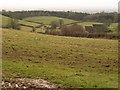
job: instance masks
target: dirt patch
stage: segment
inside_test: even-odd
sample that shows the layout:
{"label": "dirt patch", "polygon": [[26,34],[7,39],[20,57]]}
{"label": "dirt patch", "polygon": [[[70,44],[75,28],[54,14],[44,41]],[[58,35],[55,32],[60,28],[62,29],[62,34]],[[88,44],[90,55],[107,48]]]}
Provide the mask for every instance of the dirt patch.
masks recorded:
{"label": "dirt patch", "polygon": [[17,79],[13,79],[2,81],[2,88],[24,88],[22,89],[31,88],[50,88],[48,89],[53,88],[59,88],[60,86],[47,81],[42,79],[35,79],[23,78],[19,78]]}

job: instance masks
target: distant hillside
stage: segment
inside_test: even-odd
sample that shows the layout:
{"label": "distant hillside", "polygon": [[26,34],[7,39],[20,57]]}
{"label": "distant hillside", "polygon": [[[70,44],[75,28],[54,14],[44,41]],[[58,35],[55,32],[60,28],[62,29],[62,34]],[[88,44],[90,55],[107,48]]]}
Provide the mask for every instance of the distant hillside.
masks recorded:
{"label": "distant hillside", "polygon": [[24,18],[24,20],[38,23],[49,24],[53,21],[59,21],[57,20],[62,19],[64,22],[64,24],[74,23],[75,22],[79,22],[71,19],[69,19],[63,18],[51,16],[34,16],[36,17],[32,17]]}
{"label": "distant hillside", "polygon": [[1,26],[5,27],[10,23],[11,19],[12,18],[7,17],[2,15],[2,16],[0,14],[0,17],[3,17],[1,18],[0,19],[1,22],[2,20],[2,25]]}
{"label": "distant hillside", "polygon": [[94,22],[82,22],[77,24],[84,26],[82,27],[88,26],[92,26],[94,24],[102,24],[104,23]]}
{"label": "distant hillside", "polygon": [[2,14],[6,16],[15,17],[13,18],[22,19],[27,17],[42,16],[53,16],[58,17],[71,19],[81,21],[90,21],[97,22],[95,21],[100,22],[104,22],[102,23],[107,22],[111,22],[113,23],[118,22],[118,13],[116,12],[106,13],[108,12],[103,12],[92,14],[79,12],[65,11],[45,11],[39,10],[25,11],[8,11],[2,10]]}
{"label": "distant hillside", "polygon": [[[21,25],[31,27],[36,27],[40,25],[40,24],[35,23],[26,21],[24,20],[18,20],[18,23]],[[9,17],[2,15],[1,17],[3,18],[0,18],[0,21],[2,21],[2,25],[0,26],[5,27],[7,27],[10,23],[12,19]]]}
{"label": "distant hillside", "polygon": [[19,24],[25,26],[32,27],[36,27],[40,25],[40,24],[35,23],[26,21],[24,20],[19,20]]}
{"label": "distant hillside", "polygon": [[[35,17],[28,17],[21,20],[18,20],[18,23],[23,26],[32,27],[39,27],[42,25],[39,23],[42,23],[46,25],[47,24],[49,24],[53,21],[59,21],[61,18],[63,20],[64,24],[68,24],[68,25],[72,23],[76,23],[83,26],[83,27],[88,26],[92,26],[92,24],[103,24],[99,22],[81,22],[70,19],[62,18],[51,16],[37,16]],[[0,26],[5,27],[6,27],[10,24],[11,20],[11,18],[6,16],[2,15],[2,18],[0,18],[0,21],[2,21],[2,25]],[[109,27],[108,28],[113,32],[109,32],[113,34],[118,34],[118,23],[111,23]],[[27,30],[30,31],[32,30]]]}

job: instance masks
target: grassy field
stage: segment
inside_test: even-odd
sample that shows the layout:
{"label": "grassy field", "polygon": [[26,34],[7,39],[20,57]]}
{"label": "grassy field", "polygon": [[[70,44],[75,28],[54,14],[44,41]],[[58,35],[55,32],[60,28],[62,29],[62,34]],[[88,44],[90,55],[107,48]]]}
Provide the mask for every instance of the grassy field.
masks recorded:
{"label": "grassy field", "polygon": [[1,19],[0,17],[0,21],[2,21],[2,25],[0,25],[4,27],[7,26],[10,22],[11,18],[1,15],[0,14]]}
{"label": "grassy field", "polygon": [[82,23],[78,23],[78,25],[82,25],[83,27],[88,26],[92,26],[94,24],[101,24],[103,23],[95,22],[80,22]]}
{"label": "grassy field", "polygon": [[77,22],[77,21],[70,19],[62,18],[51,16],[35,16],[37,17],[32,17],[24,18],[24,20],[35,22],[38,22],[46,24],[50,24],[52,20],[53,21],[59,21],[57,20],[62,19],[64,22],[64,24],[69,24],[70,23]]}
{"label": "grassy field", "polygon": [[118,28],[117,30],[118,26],[118,23],[112,23],[109,27],[109,28],[112,32],[114,34],[118,34]]}
{"label": "grassy field", "polygon": [[[30,32],[34,31],[32,29],[32,27],[22,26],[21,26],[20,25],[21,31]],[[41,28],[36,28],[35,31],[37,33],[41,33],[46,31]]]}
{"label": "grassy field", "polygon": [[24,26],[20,26],[21,30],[21,31],[32,32],[32,28],[30,27]]}
{"label": "grassy field", "polygon": [[72,37],[56,36],[48,35],[44,35],[35,33],[18,31],[18,30],[3,29],[3,79],[12,78],[18,78],[22,77],[31,78],[40,78],[69,87],[87,87],[85,88],[96,87],[105,88],[109,87],[114,88],[118,86],[117,62],[118,53],[117,55],[118,47],[117,40],[97,39],[80,38]]}
{"label": "grassy field", "polygon": [[[0,18],[1,16],[0,21],[2,21],[2,26],[6,26],[11,22],[11,18],[10,18],[6,16],[2,16],[4,15],[0,16]],[[29,22],[28,22],[24,20],[19,20],[19,24],[20,24],[33,27],[39,26],[40,24]]]}
{"label": "grassy field", "polygon": [[24,20],[19,20],[19,23],[23,25],[34,27],[36,27],[40,25],[40,24],[35,23],[26,21]]}

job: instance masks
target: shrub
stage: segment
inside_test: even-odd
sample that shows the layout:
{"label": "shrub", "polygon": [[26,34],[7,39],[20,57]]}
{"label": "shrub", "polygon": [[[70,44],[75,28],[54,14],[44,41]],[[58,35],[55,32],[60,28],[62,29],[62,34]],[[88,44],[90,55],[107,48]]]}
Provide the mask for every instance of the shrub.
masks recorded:
{"label": "shrub", "polygon": [[61,27],[64,23],[63,19],[59,19],[59,23],[60,27],[61,29]]}
{"label": "shrub", "polygon": [[11,19],[8,23],[7,28],[11,28],[15,29],[20,30],[20,23],[19,25],[18,20],[15,19]]}
{"label": "shrub", "polygon": [[86,33],[83,27],[79,25],[75,24],[74,24],[70,26],[63,25],[65,26],[62,26],[61,31],[62,35],[69,36],[84,36]]}
{"label": "shrub", "polygon": [[32,27],[32,32],[35,32],[36,30],[36,28],[34,27]]}
{"label": "shrub", "polygon": [[51,29],[55,29],[59,26],[59,22],[56,21],[52,21],[51,24]]}

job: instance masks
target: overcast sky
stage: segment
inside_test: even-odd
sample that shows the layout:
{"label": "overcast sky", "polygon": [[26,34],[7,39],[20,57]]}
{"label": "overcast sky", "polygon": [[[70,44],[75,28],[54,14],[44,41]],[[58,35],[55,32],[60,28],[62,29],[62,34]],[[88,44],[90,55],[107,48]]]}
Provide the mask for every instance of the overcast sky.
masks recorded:
{"label": "overcast sky", "polygon": [[82,12],[80,11],[85,12],[94,12],[107,11],[111,12],[112,11],[117,11],[118,9],[118,4],[119,0],[1,0],[0,3],[0,7],[1,9],[12,10],[63,10],[61,11],[66,10],[78,11]]}

